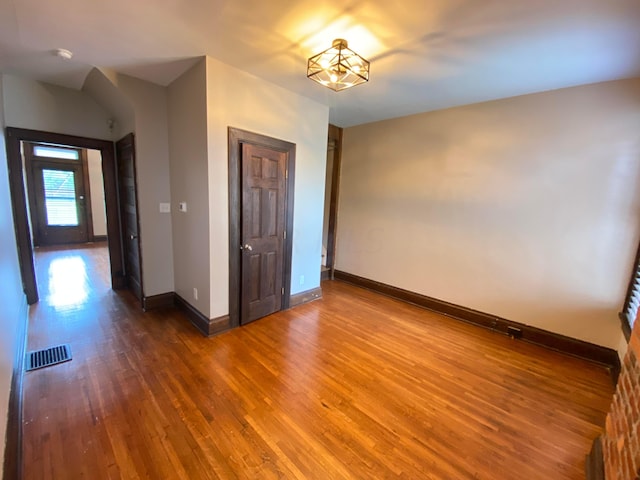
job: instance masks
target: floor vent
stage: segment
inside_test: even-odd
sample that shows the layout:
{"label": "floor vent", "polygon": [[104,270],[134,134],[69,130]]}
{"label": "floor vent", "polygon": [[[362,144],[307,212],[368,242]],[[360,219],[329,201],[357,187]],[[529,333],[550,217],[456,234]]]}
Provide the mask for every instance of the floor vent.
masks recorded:
{"label": "floor vent", "polygon": [[57,346],[41,350],[29,352],[27,354],[26,365],[26,371],[29,371],[50,366],[68,361],[72,359],[70,346],[67,344]]}

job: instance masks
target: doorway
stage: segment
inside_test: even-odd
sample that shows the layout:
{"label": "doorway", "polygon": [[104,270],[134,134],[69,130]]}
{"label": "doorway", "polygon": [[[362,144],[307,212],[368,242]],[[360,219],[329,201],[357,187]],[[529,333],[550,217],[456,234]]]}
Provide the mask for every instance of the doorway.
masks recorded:
{"label": "doorway", "polygon": [[22,149],[24,154],[28,196],[29,200],[33,242],[35,247],[77,243],[85,243],[89,241],[89,226],[91,222],[91,202],[88,165],[86,150],[64,146],[23,142]]}
{"label": "doorway", "polygon": [[[29,305],[38,302],[38,293],[34,261],[32,226],[29,221],[29,211],[30,207],[25,190],[25,178],[21,148],[22,143],[57,145],[72,148],[98,150],[102,158],[102,173],[104,185],[105,209],[111,283],[113,289],[125,288],[119,219],[114,144],[109,141],[31,130],[6,127],[6,141],[10,188],[19,258],[24,289]],[[76,180],[75,171],[63,168],[57,163],[53,166],[46,164],[40,170],[43,184],[58,171],[67,176],[66,180],[69,186],[72,182],[74,190],[80,188]],[[62,197],[69,206],[70,199],[69,188],[63,189]],[[47,198],[46,192],[40,203],[45,212],[44,217],[48,215],[46,206]],[[67,207],[67,219],[61,222],[71,222],[68,216],[71,209]],[[54,201],[57,197],[52,193],[50,200]],[[73,173],[73,183],[69,171]],[[53,172],[49,175],[46,170]],[[47,191],[43,185],[42,190]],[[60,222],[56,219],[53,223]]]}
{"label": "doorway", "polygon": [[342,137],[343,129],[330,124],[328,131],[327,156],[327,165],[325,181],[325,196],[322,247],[321,280],[333,279],[333,275],[335,268],[335,253],[337,221],[337,211],[340,173],[341,163]]}
{"label": "doorway", "polygon": [[295,144],[281,140],[230,127],[228,132],[229,148],[229,279],[229,314],[231,327],[243,325],[275,312],[289,307],[293,226],[293,195],[295,160]]}

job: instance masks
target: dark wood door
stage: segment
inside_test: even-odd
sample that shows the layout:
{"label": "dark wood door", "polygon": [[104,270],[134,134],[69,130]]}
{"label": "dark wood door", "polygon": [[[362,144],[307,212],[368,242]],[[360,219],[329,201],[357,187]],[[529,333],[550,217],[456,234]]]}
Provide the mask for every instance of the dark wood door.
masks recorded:
{"label": "dark wood door", "polygon": [[142,299],[143,295],[142,272],[142,266],[140,248],[138,210],[134,141],[134,135],[130,133],[116,143],[116,150],[119,194],[119,198],[124,264],[124,272],[127,286],[135,294],[138,299]]}
{"label": "dark wood door", "polygon": [[38,160],[32,162],[32,176],[33,186],[31,190],[32,200],[32,221],[34,232],[34,245],[41,246],[74,243],[88,242],[88,231],[86,215],[87,200],[84,185],[84,180],[82,164],[78,162],[62,162]]}
{"label": "dark wood door", "polygon": [[242,214],[241,307],[240,318],[242,325],[280,310],[282,305],[283,288],[283,250],[285,230],[286,153],[265,147],[242,143]]}

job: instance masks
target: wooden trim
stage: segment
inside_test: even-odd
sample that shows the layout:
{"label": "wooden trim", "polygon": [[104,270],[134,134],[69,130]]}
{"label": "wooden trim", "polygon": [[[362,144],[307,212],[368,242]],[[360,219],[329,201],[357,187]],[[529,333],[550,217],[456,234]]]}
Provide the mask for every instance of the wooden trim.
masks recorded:
{"label": "wooden trim", "polygon": [[169,292],[165,293],[151,296],[147,296],[143,297],[143,309],[146,311],[155,309],[171,307],[175,306],[175,292]]}
{"label": "wooden trim", "polygon": [[105,242],[108,240],[108,236],[106,235],[94,235],[93,240],[92,240],[94,243]]}
{"label": "wooden trim", "polygon": [[103,179],[105,190],[105,204],[107,219],[107,229],[112,288],[127,288],[124,280],[122,247],[120,241],[120,230],[115,169],[115,152],[113,142],[109,141],[40,131],[6,127],[6,143],[10,188],[20,266],[23,284],[28,303],[32,304],[38,302],[38,295],[33,257],[33,244],[28,220],[20,146],[20,141],[52,143],[90,149],[100,150],[102,158]]}
{"label": "wooden trim", "polygon": [[30,230],[33,237],[33,246],[39,246],[41,241],[40,222],[38,223],[37,206],[34,182],[33,168],[34,144],[30,142],[25,142],[22,147],[21,155],[23,155],[23,173],[26,179],[26,184],[27,200],[29,208],[27,214],[31,222],[31,228]]}
{"label": "wooden trim", "polygon": [[88,241],[93,241],[94,237],[93,220],[93,215],[91,201],[90,181],[87,149],[79,149],[80,158],[82,163],[82,167],[84,190],[84,204],[83,208],[85,215],[87,238]]}
{"label": "wooden trim", "polygon": [[328,131],[328,139],[335,142],[331,189],[330,196],[329,216],[327,230],[327,243],[326,247],[327,251],[326,264],[330,271],[333,271],[335,267],[335,253],[337,222],[337,214],[342,150],[343,129],[339,127],[330,124]]}
{"label": "wooden trim", "polygon": [[627,318],[626,313],[629,308],[629,304],[631,299],[631,294],[633,290],[637,274],[640,267],[640,245],[639,243],[636,253],[631,273],[627,287],[623,306],[622,310],[619,314],[622,324],[622,330],[628,343],[629,342],[631,333],[631,326]]}
{"label": "wooden trim", "polygon": [[16,338],[16,351],[13,368],[7,416],[6,437],[6,442],[4,454],[4,479],[21,479],[23,466],[22,455],[23,413],[23,394],[24,362],[26,351],[26,347],[28,323],[28,308],[26,295],[21,305]]}
{"label": "wooden trim", "polygon": [[212,336],[230,329],[231,327],[230,317],[226,315],[212,319],[208,318],[180,296],[176,293],[174,297],[176,307],[183,311],[195,327],[205,336]]}
{"label": "wooden trim", "polygon": [[[117,141],[115,147],[116,155],[121,155],[123,149],[131,148],[131,161],[133,185],[134,192],[136,232],[137,238],[135,243],[137,251],[138,269],[139,278],[136,279],[140,290],[131,287],[131,278],[133,278],[127,271],[127,267],[131,266],[127,259],[123,258],[123,267],[125,279],[127,286],[139,300],[143,308],[144,290],[144,274],[142,250],[141,243],[142,234],[140,226],[138,183],[137,165],[135,136],[133,132],[130,132]],[[128,241],[124,238],[127,234],[127,222],[124,212],[128,206],[124,205],[124,200],[120,197],[123,191],[119,188],[118,195],[121,210],[120,214],[121,238],[122,243]],[[121,173],[118,170],[119,161],[116,158],[116,173],[119,184],[122,180]],[[123,256],[128,254],[123,247]]]}
{"label": "wooden trim", "polygon": [[230,322],[230,318],[227,314],[213,319],[209,319],[208,336],[212,336],[221,333],[225,332],[231,328]]}
{"label": "wooden trim", "polygon": [[322,298],[322,290],[320,286],[316,288],[312,289],[295,294],[290,296],[290,308],[292,308],[312,301],[317,300]]}
{"label": "wooden trim", "polygon": [[617,351],[612,349],[541,329],[447,302],[348,273],[335,270],[335,279],[340,280],[422,307],[447,316],[483,327],[502,334],[508,335],[512,332],[516,332],[519,339],[570,355],[603,365],[609,369],[615,386],[620,372],[620,361]]}
{"label": "wooden trim", "polygon": [[296,145],[292,143],[228,126],[228,157],[229,167],[228,171],[229,217],[229,309],[230,327],[236,327],[240,325],[241,265],[241,207],[242,178],[241,169],[241,151],[243,143],[262,146],[287,153],[287,165],[285,229],[286,237],[284,242],[283,263],[283,274],[282,279],[284,291],[282,301],[281,310],[286,310],[290,304],[291,274],[293,227]]}
{"label": "wooden trim", "polygon": [[624,311],[623,311],[618,314],[621,324],[621,329],[624,335],[627,342],[627,344],[630,340],[631,336],[631,327],[628,322],[625,314]]}
{"label": "wooden trim", "polygon": [[6,143],[8,170],[15,232],[20,267],[24,291],[26,295],[28,304],[35,304],[38,300],[38,295],[33,257],[33,247],[27,212],[27,200],[24,187],[23,171],[20,148],[21,139],[13,129],[6,127]]}
{"label": "wooden trim", "polygon": [[331,279],[331,271],[328,269],[322,269],[321,272],[321,281],[323,281]]}
{"label": "wooden trim", "polygon": [[601,436],[594,439],[590,453],[586,456],[585,463],[585,476],[586,480],[605,480],[605,475],[604,462]]}

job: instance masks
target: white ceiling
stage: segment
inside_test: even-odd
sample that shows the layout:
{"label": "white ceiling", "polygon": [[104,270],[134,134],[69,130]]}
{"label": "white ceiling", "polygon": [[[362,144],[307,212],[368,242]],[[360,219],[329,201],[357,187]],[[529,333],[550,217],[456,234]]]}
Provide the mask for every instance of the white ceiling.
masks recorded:
{"label": "white ceiling", "polygon": [[[195,62],[194,58],[206,54],[331,107],[330,122],[345,127],[377,120],[482,101],[583,84],[640,76],[640,0],[397,0],[358,0],[347,2],[313,0],[0,0],[0,72],[16,74],[79,89],[92,66],[105,67],[166,86]],[[306,58],[329,47],[333,38],[347,38],[350,47],[372,62],[369,83],[336,94],[306,78]],[[76,55],[66,62],[50,53],[57,48],[68,48]]]}

